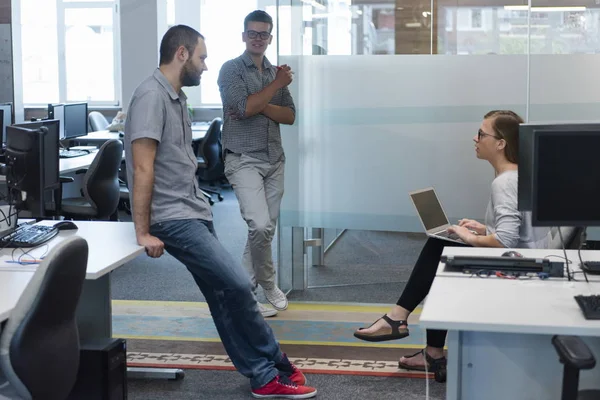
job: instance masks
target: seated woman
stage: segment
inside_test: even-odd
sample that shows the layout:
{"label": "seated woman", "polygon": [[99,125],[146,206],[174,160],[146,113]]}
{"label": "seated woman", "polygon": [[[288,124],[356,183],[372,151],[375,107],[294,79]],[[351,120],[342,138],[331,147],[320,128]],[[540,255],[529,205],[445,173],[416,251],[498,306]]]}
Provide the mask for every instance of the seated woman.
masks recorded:
{"label": "seated woman", "polygon": [[[533,228],[531,224],[531,213],[520,213],[517,208],[518,166],[518,142],[519,124],[523,122],[522,118],[512,111],[496,110],[486,114],[477,135],[473,138],[477,158],[488,161],[495,170],[495,178],[492,183],[491,197],[486,212],[485,225],[473,220],[467,219],[460,220],[458,225],[447,229],[456,233],[467,245],[483,247],[530,248],[547,248],[549,228]],[[403,338],[409,335],[407,320],[409,315],[426,297],[433,282],[444,246],[461,246],[460,244],[433,238],[429,238],[423,248],[403,292],[396,305],[392,310],[367,328],[360,328],[353,335],[359,339],[376,342]],[[446,360],[443,351],[447,331],[427,330],[427,348],[411,356],[401,357],[399,367],[411,370],[424,370],[426,361],[430,371],[435,373],[436,380],[445,381]]]}

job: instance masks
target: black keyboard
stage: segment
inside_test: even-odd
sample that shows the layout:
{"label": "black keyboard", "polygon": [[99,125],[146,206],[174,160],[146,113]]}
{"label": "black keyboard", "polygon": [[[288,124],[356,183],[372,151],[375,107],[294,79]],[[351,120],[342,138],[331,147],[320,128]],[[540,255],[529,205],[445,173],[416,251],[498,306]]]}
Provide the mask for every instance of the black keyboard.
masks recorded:
{"label": "black keyboard", "polygon": [[59,158],[71,158],[84,156],[89,154],[89,152],[84,150],[60,150],[59,153]]}
{"label": "black keyboard", "polygon": [[25,248],[36,247],[50,240],[59,233],[58,229],[52,226],[30,225],[20,225],[12,232],[0,238],[0,248]]}
{"label": "black keyboard", "polygon": [[458,235],[454,233],[450,233],[447,231],[442,231],[435,234],[438,236],[439,236],[453,240],[461,240],[459,236]]}
{"label": "black keyboard", "polygon": [[583,262],[582,270],[590,274],[600,274],[600,261],[587,261]]}
{"label": "black keyboard", "polygon": [[574,297],[584,315],[585,319],[600,319],[600,295],[579,295]]}

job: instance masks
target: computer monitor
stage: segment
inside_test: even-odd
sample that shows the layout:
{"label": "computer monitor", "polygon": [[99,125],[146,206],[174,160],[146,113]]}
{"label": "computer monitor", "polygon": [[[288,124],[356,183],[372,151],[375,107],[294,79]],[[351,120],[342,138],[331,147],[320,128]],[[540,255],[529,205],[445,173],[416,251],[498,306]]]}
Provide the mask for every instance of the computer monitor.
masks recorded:
{"label": "computer monitor", "polygon": [[27,123],[7,127],[6,160],[8,171],[6,180],[11,203],[15,204],[19,210],[28,210],[35,217],[45,217],[47,208],[46,199],[51,199],[49,191],[58,189],[60,184],[59,173],[58,143],[59,121],[51,120]]}
{"label": "computer monitor", "polygon": [[88,132],[88,107],[87,103],[73,103],[64,105],[64,140],[86,135]]}
{"label": "computer monitor", "polygon": [[48,120],[56,120],[60,121],[59,130],[59,139],[64,139],[64,104],[48,104]]}
{"label": "computer monitor", "polygon": [[532,203],[532,225],[537,226],[600,226],[600,123],[596,124],[575,124],[563,125],[561,129],[555,126],[547,129],[536,129],[533,136]]}
{"label": "computer monitor", "polygon": [[592,130],[596,129],[598,125],[590,122],[580,123],[555,123],[548,122],[544,123],[525,123],[520,125],[519,130],[519,169],[518,192],[518,211],[532,211],[533,205],[532,193],[533,185],[533,172],[535,155],[534,152],[534,136],[537,131],[578,131],[582,129]]}
{"label": "computer monitor", "polygon": [[0,125],[2,136],[2,143],[6,143],[6,127],[11,125],[12,123],[12,103],[3,103],[5,104],[0,104],[0,110],[2,113],[1,117],[2,121],[1,121]]}

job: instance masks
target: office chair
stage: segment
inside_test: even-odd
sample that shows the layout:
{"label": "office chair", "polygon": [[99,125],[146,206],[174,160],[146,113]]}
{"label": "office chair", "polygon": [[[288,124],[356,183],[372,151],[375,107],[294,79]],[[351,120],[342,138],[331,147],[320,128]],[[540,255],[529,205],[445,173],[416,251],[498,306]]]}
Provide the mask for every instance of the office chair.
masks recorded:
{"label": "office chair", "polygon": [[588,390],[578,391],[579,379],[580,370],[585,370],[594,368],[596,361],[594,356],[588,347],[581,338],[574,336],[555,335],[551,340],[560,358],[560,362],[564,364],[562,395],[561,400],[595,400],[600,399],[600,390]]}
{"label": "office chair", "polygon": [[76,171],[76,175],[84,172],[82,197],[62,199],[60,206],[60,214],[70,219],[105,219],[118,220],[117,209],[120,197],[120,189],[118,175],[123,153],[123,143],[119,140],[113,139],[106,142],[101,146],[89,168],[85,170]]}
{"label": "office chair", "polygon": [[118,176],[119,176],[119,196],[118,209],[124,211],[131,216],[130,194],[127,182],[126,164],[125,161],[122,161]]}
{"label": "office chair", "polygon": [[88,246],[85,240],[74,235],[59,243],[41,263],[14,308],[0,337],[0,399],[66,399],[76,382],[79,365],[80,352],[79,335],[75,314],[85,278],[88,258]]}
{"label": "office chair", "polygon": [[93,111],[88,114],[88,121],[92,132],[103,131],[101,130],[106,130],[109,125],[109,123],[105,117],[104,115],[99,112],[95,111]]}
{"label": "office chair", "polygon": [[[222,118],[215,118],[211,123],[205,137],[200,144],[195,150],[198,164],[197,175],[201,190],[207,193],[217,195],[219,201],[223,201],[223,197],[220,190],[212,186],[215,182],[221,181],[224,177],[224,163],[222,153],[221,136]],[[200,182],[209,182],[211,185],[210,187],[202,186]]]}
{"label": "office chair", "polygon": [[[560,227],[560,228],[564,242],[565,249],[578,249],[581,242],[581,235],[583,231],[583,227]],[[549,234],[549,238],[548,249],[562,249],[562,244],[560,236],[558,232],[559,227],[552,227]]]}

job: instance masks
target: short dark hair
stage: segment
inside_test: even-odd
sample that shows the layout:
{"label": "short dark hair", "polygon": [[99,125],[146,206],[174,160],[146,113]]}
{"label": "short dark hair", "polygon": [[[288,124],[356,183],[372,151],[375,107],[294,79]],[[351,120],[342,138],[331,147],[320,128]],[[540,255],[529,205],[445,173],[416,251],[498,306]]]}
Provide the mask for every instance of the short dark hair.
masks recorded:
{"label": "short dark hair", "polygon": [[492,118],[492,125],[494,132],[500,139],[504,139],[506,143],[505,151],[505,155],[508,161],[515,164],[518,164],[519,158],[519,125],[525,121],[515,112],[508,110],[494,110],[487,113],[484,117],[484,119],[488,119]]}
{"label": "short dark hair", "polygon": [[248,27],[248,22],[261,22],[270,24],[269,32],[271,32],[273,28],[273,19],[269,14],[264,11],[260,10],[255,10],[246,16],[244,20],[244,31],[246,31]]}
{"label": "short dark hair", "polygon": [[176,52],[179,47],[183,46],[187,49],[191,56],[193,54],[198,42],[198,38],[204,39],[204,36],[194,29],[185,25],[175,25],[168,29],[161,41],[160,48],[160,58],[159,65],[169,64],[174,58]]}

